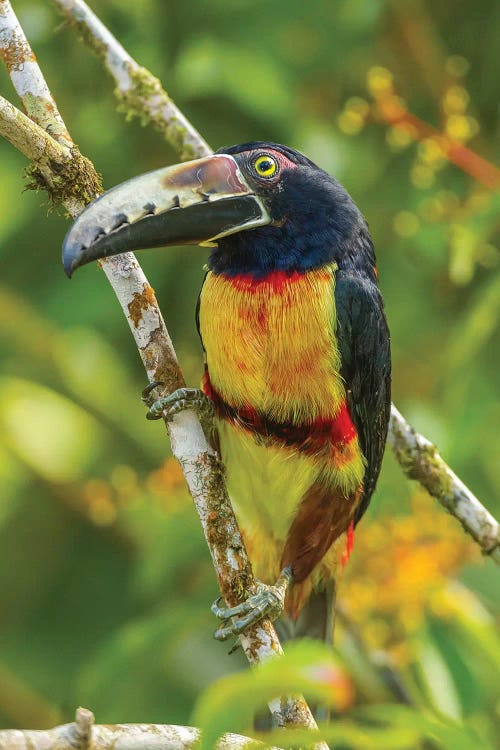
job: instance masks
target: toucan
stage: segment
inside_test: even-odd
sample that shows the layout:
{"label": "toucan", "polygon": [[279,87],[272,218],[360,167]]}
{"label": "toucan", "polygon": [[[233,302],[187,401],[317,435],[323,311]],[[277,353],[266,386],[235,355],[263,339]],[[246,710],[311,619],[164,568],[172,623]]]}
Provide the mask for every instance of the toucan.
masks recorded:
{"label": "toucan", "polygon": [[214,155],[157,170],[131,179],[106,192],[83,211],[65,237],[62,263],[67,274],[91,261],[131,250],[185,244],[209,247],[207,269],[196,309],[196,322],[203,346],[205,363],[201,388],[153,401],[149,417],[174,415],[179,406],[213,410],[213,437],[226,468],[227,485],[259,585],[258,592],[231,609],[216,603],[212,609],[223,621],[215,636],[224,639],[239,633],[265,615],[283,615],[295,634],[304,634],[331,640],[334,581],[352,546],[354,529],[368,507],[380,471],[390,415],[390,338],[380,291],[373,243],[365,219],[342,185],[297,150],[271,142],[251,142],[218,150]]}

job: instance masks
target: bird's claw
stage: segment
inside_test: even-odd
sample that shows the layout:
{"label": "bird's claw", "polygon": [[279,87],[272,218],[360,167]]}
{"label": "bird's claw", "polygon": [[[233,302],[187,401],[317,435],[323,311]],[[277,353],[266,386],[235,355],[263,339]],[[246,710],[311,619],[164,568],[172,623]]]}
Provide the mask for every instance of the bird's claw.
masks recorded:
{"label": "bird's claw", "polygon": [[146,417],[149,421],[164,418],[170,421],[177,414],[186,409],[191,409],[195,410],[204,422],[209,422],[213,417],[214,411],[212,402],[208,398],[201,390],[193,388],[180,388],[167,396],[156,399],[153,398],[152,393],[156,387],[164,384],[159,382],[154,382],[145,388],[142,394],[142,401],[149,408]]}
{"label": "bird's claw", "polygon": [[163,381],[153,381],[146,386],[143,390],[141,396],[141,401],[145,406],[150,407],[154,403],[155,399],[153,395],[153,392],[157,387],[165,385]]}
{"label": "bird's claw", "polygon": [[233,636],[238,636],[248,628],[255,624],[265,617],[275,620],[280,616],[283,610],[286,593],[292,578],[291,570],[287,567],[281,574],[275,585],[270,586],[259,582],[257,586],[257,591],[240,604],[232,607],[221,607],[222,596],[218,598],[211,607],[212,612],[223,621],[221,626],[214,632],[214,639],[224,641]]}

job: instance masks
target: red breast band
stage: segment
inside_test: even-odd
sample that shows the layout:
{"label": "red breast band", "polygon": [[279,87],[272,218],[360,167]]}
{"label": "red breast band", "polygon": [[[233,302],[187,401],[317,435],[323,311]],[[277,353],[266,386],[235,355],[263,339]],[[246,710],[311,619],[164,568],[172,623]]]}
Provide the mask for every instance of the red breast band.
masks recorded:
{"label": "red breast band", "polygon": [[[307,276],[306,272],[291,271],[273,271],[261,277],[256,277],[251,274],[239,274],[232,276],[222,274],[225,280],[229,282],[238,290],[252,293],[256,292],[260,289],[265,288],[272,292],[277,293],[281,292],[286,285],[292,283],[292,284],[302,280]],[[331,271],[324,271],[324,281],[331,282]],[[317,278],[321,272],[316,272]]]}
{"label": "red breast band", "polygon": [[202,388],[205,394],[213,401],[216,413],[219,418],[228,420],[239,426],[274,442],[278,442],[284,445],[293,446],[306,453],[316,453],[328,445],[341,449],[358,435],[350,415],[345,400],[333,419],[319,418],[311,422],[299,424],[281,423],[271,420],[252,407],[235,407],[226,403],[210,381],[208,370],[205,371],[202,381]]}

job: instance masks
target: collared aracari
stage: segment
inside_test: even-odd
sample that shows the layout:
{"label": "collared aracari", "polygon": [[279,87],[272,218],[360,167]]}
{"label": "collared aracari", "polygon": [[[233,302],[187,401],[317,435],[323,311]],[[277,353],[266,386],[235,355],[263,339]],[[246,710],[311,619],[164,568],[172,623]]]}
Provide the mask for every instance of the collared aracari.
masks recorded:
{"label": "collared aracari", "polygon": [[[353,529],[366,510],[378,478],[385,444],[390,410],[390,340],[377,278],[375,255],[367,224],[348,193],[338,182],[297,151],[274,143],[254,142],[219,150],[215,155],[138,176],[110,190],[85,209],[66,236],[62,259],[68,275],[84,263],[130,250],[168,245],[197,244],[211,247],[207,271],[198,301],[196,320],[206,357],[202,387],[205,403],[210,399],[215,415],[215,437],[227,471],[228,488],[260,587],[259,592],[235,608],[213,607],[224,622],[215,635],[223,639],[268,613],[277,614],[281,609],[302,630],[328,640],[331,634],[330,594],[338,565],[352,544]],[[192,389],[154,402],[149,417],[174,414],[179,406],[202,407],[201,393]]]}

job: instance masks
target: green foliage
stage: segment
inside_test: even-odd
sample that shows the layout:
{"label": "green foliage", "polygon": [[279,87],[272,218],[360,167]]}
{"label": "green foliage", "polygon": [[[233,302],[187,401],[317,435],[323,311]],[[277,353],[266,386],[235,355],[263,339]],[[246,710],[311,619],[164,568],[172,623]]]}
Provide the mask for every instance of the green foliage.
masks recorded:
{"label": "green foliage", "polygon": [[221,679],[211,685],[199,698],[192,717],[192,723],[202,729],[202,748],[213,748],[218,737],[226,731],[232,731],[263,741],[268,746],[291,747],[311,747],[317,740],[324,740],[340,750],[414,750],[427,748],[429,741],[436,750],[467,750],[472,746],[487,750],[493,750],[493,745],[488,743],[482,735],[459,720],[454,720],[437,711],[416,709],[403,706],[381,704],[356,710],[353,714],[354,720],[336,719],[329,723],[320,724],[319,731],[291,729],[258,734],[251,728],[255,712],[262,711],[266,703],[275,699],[277,695],[303,693],[314,703],[328,706],[333,713],[338,712],[348,695],[348,685],[338,663],[333,658],[330,649],[312,642],[303,642],[299,644],[291,644],[283,658],[266,663],[253,672],[247,670]]}
{"label": "green foliage", "polygon": [[273,660],[252,671],[247,670],[223,678],[212,685],[198,700],[192,716],[192,723],[202,729],[202,736],[204,747],[212,748],[217,738],[225,731],[232,731],[252,735],[252,722],[254,715],[279,695],[305,693],[307,697],[315,702],[329,705],[337,703],[344,705],[349,698],[350,685],[338,667],[329,648],[324,645],[310,641],[297,644],[290,644],[286,654],[282,659]]}
{"label": "green foliage", "polygon": [[[215,627],[208,606],[218,593],[200,527],[170,454],[162,425],[146,423],[139,397],[146,378],[122,315],[102,273],[89,266],[69,283],[60,267],[60,247],[69,221],[48,210],[48,197],[24,190],[25,159],[0,141],[0,643],[0,725],[42,727],[71,719],[76,704],[87,703],[101,722],[138,721],[185,723],[191,718],[204,726],[207,747],[222,729],[251,730],[251,711],[287,687],[334,706],[334,728],[321,730],[339,748],[492,748],[498,745],[498,671],[500,667],[498,575],[441,509],[421,511],[418,493],[388,454],[372,507],[361,525],[340,597],[347,620],[339,618],[334,657],[308,644],[289,651],[287,659],[250,674],[240,653],[229,657],[210,635]],[[442,155],[448,137],[485,158],[487,172],[498,157],[498,84],[493,53],[500,45],[497,4],[490,0],[451,4],[354,0],[304,2],[251,0],[237,3],[112,0],[94,7],[141,65],[148,66],[213,147],[253,139],[274,139],[300,148],[344,183],[368,218],[377,248],[380,278],[392,334],[395,402],[496,515],[500,515],[498,370],[499,269],[498,194]],[[40,0],[18,0],[14,3],[75,141],[103,175],[105,187],[179,159],[158,132],[118,113],[112,86],[95,57],[60,22],[51,5]],[[198,383],[203,362],[193,317],[206,254],[202,249],[179,248],[140,255],[167,320],[188,383]],[[433,136],[388,122],[395,110],[436,128]],[[8,76],[0,69],[0,92],[16,102]],[[399,686],[379,656],[383,650],[397,671]],[[402,691],[413,706],[396,704]],[[294,733],[291,745],[311,739]],[[288,737],[268,738],[283,747]]]}

